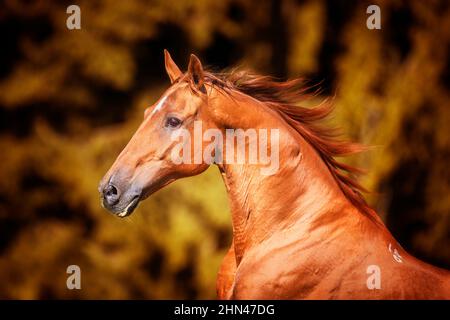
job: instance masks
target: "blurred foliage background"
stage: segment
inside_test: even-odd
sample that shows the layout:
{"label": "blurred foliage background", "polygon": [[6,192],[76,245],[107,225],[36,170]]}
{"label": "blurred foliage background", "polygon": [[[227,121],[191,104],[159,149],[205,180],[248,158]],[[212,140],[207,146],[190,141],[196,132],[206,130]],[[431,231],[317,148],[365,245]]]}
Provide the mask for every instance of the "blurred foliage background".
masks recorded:
{"label": "blurred foliage background", "polygon": [[[123,220],[113,217],[100,207],[97,184],[142,120],[143,110],[153,103],[169,84],[163,68],[163,49],[167,47],[178,64],[185,69],[189,53],[194,52],[207,64],[219,69],[239,65],[283,78],[302,76],[323,87],[322,97],[334,97],[336,112],[330,121],[342,128],[347,137],[374,146],[373,151],[347,160],[368,170],[361,183],[374,192],[367,196],[401,244],[414,255],[439,266],[450,268],[450,122],[449,89],[450,11],[448,1],[392,0],[373,1],[275,0],[124,1],[102,0],[70,1],[44,1],[6,0],[0,5],[1,55],[0,73],[0,298],[215,298],[215,274],[231,240],[231,228],[226,193],[217,169],[213,167],[200,176],[179,181],[146,200],[130,218]],[[66,267],[71,264],[80,265],[82,272],[82,290],[66,290]],[[366,8],[371,3],[381,7],[382,30],[368,30]],[[68,31],[66,7],[77,3],[81,9],[81,30]]]}

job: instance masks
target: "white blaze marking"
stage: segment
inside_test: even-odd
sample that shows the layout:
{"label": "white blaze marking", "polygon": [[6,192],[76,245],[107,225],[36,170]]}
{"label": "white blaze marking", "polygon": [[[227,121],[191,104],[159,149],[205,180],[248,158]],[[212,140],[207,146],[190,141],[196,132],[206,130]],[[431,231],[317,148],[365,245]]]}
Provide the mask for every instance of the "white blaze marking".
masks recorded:
{"label": "white blaze marking", "polygon": [[151,111],[150,117],[151,117],[157,112],[161,109],[167,98],[167,96],[164,96],[158,103],[152,112]]}

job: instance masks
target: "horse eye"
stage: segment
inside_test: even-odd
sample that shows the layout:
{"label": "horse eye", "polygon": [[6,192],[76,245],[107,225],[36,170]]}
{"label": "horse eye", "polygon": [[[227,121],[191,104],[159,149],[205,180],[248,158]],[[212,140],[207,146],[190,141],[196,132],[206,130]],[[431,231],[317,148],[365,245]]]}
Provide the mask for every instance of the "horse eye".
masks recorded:
{"label": "horse eye", "polygon": [[180,126],[182,122],[181,120],[175,117],[170,117],[166,119],[165,127],[172,128],[176,128]]}

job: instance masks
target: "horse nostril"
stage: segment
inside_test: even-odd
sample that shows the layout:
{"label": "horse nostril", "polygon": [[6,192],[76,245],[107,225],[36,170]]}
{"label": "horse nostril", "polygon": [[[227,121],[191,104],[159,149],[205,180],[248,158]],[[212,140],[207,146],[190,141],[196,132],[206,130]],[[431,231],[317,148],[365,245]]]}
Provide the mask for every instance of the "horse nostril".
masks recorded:
{"label": "horse nostril", "polygon": [[115,186],[111,185],[109,185],[105,190],[105,194],[106,196],[110,196],[117,195],[117,188]]}
{"label": "horse nostril", "polygon": [[110,184],[104,189],[104,191],[103,192],[106,203],[111,206],[117,203],[119,199],[119,194],[118,190],[114,185]]}

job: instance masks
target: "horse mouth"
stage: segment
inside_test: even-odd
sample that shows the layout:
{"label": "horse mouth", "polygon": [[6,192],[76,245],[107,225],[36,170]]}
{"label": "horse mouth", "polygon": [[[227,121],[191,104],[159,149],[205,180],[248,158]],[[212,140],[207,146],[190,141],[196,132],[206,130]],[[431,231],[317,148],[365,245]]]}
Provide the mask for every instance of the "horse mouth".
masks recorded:
{"label": "horse mouth", "polygon": [[118,213],[117,214],[118,217],[123,218],[129,216],[135,209],[139,203],[140,199],[140,196],[135,196],[126,207],[124,210]]}

